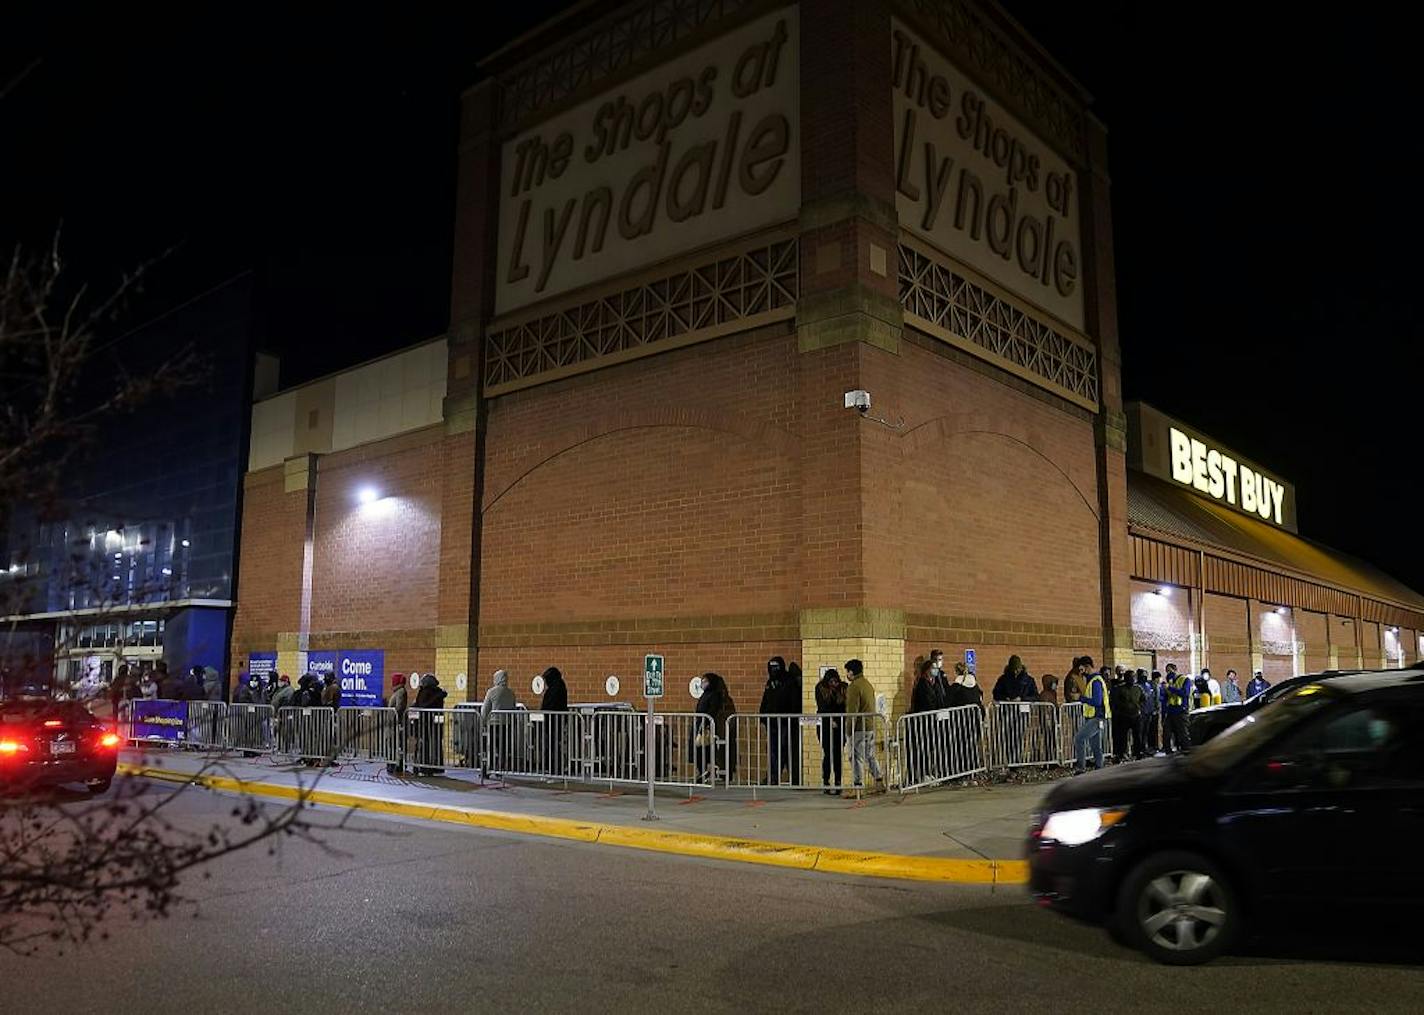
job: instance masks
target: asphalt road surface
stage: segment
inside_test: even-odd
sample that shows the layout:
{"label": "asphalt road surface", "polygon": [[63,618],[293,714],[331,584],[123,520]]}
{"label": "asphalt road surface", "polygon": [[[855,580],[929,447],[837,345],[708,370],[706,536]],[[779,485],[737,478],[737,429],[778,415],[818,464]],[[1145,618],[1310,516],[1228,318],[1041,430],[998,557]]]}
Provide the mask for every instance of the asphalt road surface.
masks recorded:
{"label": "asphalt road surface", "polygon": [[[907,1012],[970,1011],[1419,1011],[1424,994],[1424,965],[1302,957],[1277,948],[1192,969],[1163,968],[1115,945],[1100,931],[1075,925],[1030,906],[1021,890],[929,885],[809,874],[363,816],[324,836],[326,847],[288,842],[274,859],[256,851],[224,859],[185,886],[196,907],[163,922],[113,925],[111,938],[63,956],[0,957],[0,1010],[12,1012],[204,1013],[208,1012],[723,1011]],[[233,802],[215,794],[190,789],[175,805],[182,821],[202,828],[225,818]]]}

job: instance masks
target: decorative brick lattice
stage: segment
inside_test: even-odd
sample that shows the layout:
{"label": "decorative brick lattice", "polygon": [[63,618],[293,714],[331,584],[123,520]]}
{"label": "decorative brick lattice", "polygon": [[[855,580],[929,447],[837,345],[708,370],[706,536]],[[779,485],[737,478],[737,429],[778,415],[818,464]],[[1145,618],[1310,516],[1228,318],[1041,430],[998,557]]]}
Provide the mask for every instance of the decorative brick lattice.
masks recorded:
{"label": "decorative brick lattice", "polygon": [[988,21],[979,6],[971,0],[905,0],[907,7],[918,14],[923,23],[934,29],[937,41],[955,63],[994,91],[995,97],[1003,99],[1065,153],[1081,161],[1083,157],[1083,114],[1078,104],[1041,70],[1036,63]]}
{"label": "decorative brick lattice", "polygon": [[1266,655],[1289,656],[1304,652],[1305,647],[1303,642],[1263,639],[1259,644],[1260,651]]}
{"label": "decorative brick lattice", "polygon": [[640,62],[643,58],[669,46],[730,15],[752,6],[759,0],[657,0],[637,6],[586,31],[567,44],[548,52],[500,77],[499,123],[502,129],[511,129],[538,113]]}
{"label": "decorative brick lattice", "polygon": [[1189,634],[1163,631],[1135,629],[1133,631],[1133,650],[1141,651],[1191,652],[1195,646],[1195,637]]}
{"label": "decorative brick lattice", "polygon": [[573,373],[604,357],[656,350],[658,345],[695,341],[700,333],[714,334],[742,321],[750,328],[778,316],[793,314],[798,290],[798,243],[793,237],[760,243],[744,251],[491,331],[487,336],[485,386],[487,390],[519,387],[538,382],[542,375]]}
{"label": "decorative brick lattice", "polygon": [[941,330],[1016,366],[1052,389],[1096,409],[1099,396],[1096,351],[1089,345],[1065,335],[914,248],[902,243],[899,247],[899,297],[909,323],[923,322],[932,331]]}

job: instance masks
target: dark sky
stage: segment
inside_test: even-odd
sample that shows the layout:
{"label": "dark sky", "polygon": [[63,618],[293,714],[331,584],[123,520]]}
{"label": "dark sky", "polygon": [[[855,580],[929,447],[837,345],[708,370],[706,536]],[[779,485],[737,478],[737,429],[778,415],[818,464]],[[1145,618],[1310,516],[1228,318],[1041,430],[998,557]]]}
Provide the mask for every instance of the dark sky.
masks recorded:
{"label": "dark sky", "polygon": [[[1279,19],[1250,5],[1073,4],[1012,0],[1007,6],[1092,93],[1110,133],[1125,383],[1128,395],[1152,401],[1297,484],[1301,532],[1366,558],[1424,590],[1424,541],[1417,533],[1421,432],[1414,403],[1424,358],[1418,305],[1421,220],[1415,190],[1421,167],[1414,52],[1407,31],[1382,11],[1347,17]],[[563,5],[546,0],[516,4],[394,5],[379,11],[348,7],[331,16],[246,5],[141,13],[112,4],[101,10],[7,9],[0,35],[0,99],[0,250],[43,241],[61,221],[72,270],[100,290],[122,270],[167,253],[149,274],[143,311],[175,303],[245,268],[256,269],[270,294],[269,333],[284,357],[284,383],[292,383],[442,332],[447,318],[458,93],[475,79],[477,59]]]}

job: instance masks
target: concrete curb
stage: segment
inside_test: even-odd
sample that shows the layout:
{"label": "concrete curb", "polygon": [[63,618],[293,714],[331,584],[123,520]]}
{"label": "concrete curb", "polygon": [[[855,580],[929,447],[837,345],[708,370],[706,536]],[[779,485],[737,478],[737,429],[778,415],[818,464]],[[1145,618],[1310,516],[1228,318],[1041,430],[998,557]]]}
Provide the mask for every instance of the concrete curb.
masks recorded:
{"label": "concrete curb", "polygon": [[293,786],[213,775],[196,775],[122,762],[117,767],[121,774],[289,801],[304,798],[311,803],[393,815],[403,817],[596,844],[811,871],[893,879],[988,885],[1024,885],[1027,881],[1027,863],[1021,860],[971,859],[901,855],[663,830],[453,806],[438,806],[316,789],[304,791]]}

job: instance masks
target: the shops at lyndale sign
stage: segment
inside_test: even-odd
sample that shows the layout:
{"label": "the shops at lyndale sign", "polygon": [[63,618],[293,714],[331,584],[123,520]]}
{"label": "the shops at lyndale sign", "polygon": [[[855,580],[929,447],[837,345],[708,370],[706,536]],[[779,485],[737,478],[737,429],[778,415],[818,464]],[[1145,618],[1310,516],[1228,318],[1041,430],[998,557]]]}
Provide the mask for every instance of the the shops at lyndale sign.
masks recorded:
{"label": "the shops at lyndale sign", "polygon": [[891,36],[891,82],[895,128],[896,204],[901,226],[964,265],[1078,330],[1084,328],[1079,187],[1073,168],[901,22],[894,21]]}
{"label": "the shops at lyndale sign", "polygon": [[797,101],[799,30],[796,8],[787,8],[752,22],[510,139],[503,146],[495,313],[499,314],[796,217],[801,199]]}

